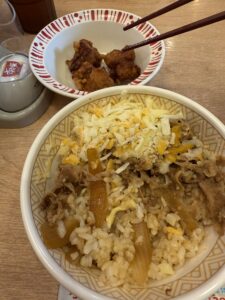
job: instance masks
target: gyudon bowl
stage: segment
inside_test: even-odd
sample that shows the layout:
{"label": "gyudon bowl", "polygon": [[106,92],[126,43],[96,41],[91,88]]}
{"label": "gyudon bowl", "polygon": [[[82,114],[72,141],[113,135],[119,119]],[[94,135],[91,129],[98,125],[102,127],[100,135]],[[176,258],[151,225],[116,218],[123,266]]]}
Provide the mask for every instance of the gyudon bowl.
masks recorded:
{"label": "gyudon bowl", "polygon": [[120,86],[91,93],[68,105],[56,114],[44,127],[36,138],[30,150],[25,163],[21,183],[21,206],[23,219],[26,231],[34,250],[48,271],[64,286],[72,292],[85,299],[189,299],[204,299],[222,285],[225,277],[224,215],[224,187],[223,162],[225,129],[223,124],[204,108],[187,98],[167,90],[150,87],[142,87]]}

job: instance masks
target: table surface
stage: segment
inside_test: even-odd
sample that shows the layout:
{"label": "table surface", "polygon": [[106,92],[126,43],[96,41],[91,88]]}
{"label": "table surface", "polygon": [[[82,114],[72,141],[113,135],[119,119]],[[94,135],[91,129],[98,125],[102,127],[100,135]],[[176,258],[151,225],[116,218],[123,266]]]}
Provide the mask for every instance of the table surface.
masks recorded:
{"label": "table surface", "polygon": [[[58,284],[48,273],[39,261],[34,253],[26,236],[23,226],[20,209],[20,178],[24,162],[29,149],[35,137],[45,123],[59,110],[72,100],[55,94],[47,111],[33,124],[21,129],[0,129],[0,295],[0,299],[9,300],[19,299],[28,300],[44,299],[53,300],[57,299]],[[159,73],[149,84],[150,85],[172,90],[182,94],[193,99],[207,108],[223,122],[225,122],[225,79],[224,75],[225,67],[225,30],[224,21],[207,27],[166,40],[166,54],[163,66]],[[95,0],[55,0],[55,5],[58,17],[73,11],[91,8],[110,8],[126,10],[142,16],[169,4],[172,0],[128,0],[124,1],[118,0],[99,1]],[[225,10],[225,0],[195,0],[194,2],[155,19],[151,21],[161,33],[221,11]]]}

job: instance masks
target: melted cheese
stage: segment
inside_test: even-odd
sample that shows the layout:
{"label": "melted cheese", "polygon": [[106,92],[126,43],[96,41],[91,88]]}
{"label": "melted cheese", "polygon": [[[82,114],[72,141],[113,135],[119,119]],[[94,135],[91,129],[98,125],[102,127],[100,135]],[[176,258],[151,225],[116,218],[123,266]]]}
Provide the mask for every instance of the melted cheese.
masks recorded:
{"label": "melted cheese", "polygon": [[106,220],[108,228],[112,228],[111,227],[115,219],[116,215],[119,211],[125,211],[129,209],[135,209],[137,205],[134,200],[130,199],[126,199],[128,200],[125,200],[118,206],[112,209],[110,213],[107,217]]}

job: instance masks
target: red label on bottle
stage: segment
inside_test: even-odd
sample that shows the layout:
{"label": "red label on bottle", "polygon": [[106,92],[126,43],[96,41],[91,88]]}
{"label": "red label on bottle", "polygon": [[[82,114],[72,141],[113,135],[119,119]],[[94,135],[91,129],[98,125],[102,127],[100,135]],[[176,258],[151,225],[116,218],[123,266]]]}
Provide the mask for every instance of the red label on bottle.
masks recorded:
{"label": "red label on bottle", "polygon": [[17,76],[20,75],[20,74],[23,64],[20,63],[16,61],[7,61],[3,70],[2,76],[5,77]]}

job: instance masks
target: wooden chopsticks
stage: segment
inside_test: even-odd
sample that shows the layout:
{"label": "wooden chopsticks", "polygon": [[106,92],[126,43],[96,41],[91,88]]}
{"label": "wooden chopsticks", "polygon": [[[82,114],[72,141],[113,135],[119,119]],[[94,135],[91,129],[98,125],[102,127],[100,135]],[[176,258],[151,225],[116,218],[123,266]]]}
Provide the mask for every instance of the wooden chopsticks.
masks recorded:
{"label": "wooden chopsticks", "polygon": [[178,0],[163,8],[148,15],[138,20],[137,21],[127,25],[122,29],[125,31],[134,27],[149,20],[157,17],[168,12],[195,0]]}
{"label": "wooden chopsticks", "polygon": [[200,28],[217,22],[221,21],[225,19],[225,11],[221,12],[213,15],[189,24],[180,27],[175,29],[148,39],[138,43],[126,46],[121,50],[126,51],[138,48],[152,43],[155,42],[171,37]]}

